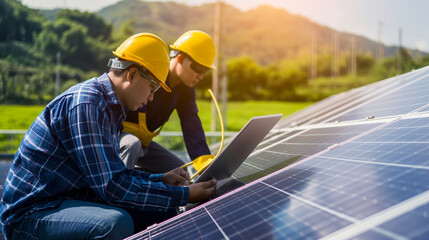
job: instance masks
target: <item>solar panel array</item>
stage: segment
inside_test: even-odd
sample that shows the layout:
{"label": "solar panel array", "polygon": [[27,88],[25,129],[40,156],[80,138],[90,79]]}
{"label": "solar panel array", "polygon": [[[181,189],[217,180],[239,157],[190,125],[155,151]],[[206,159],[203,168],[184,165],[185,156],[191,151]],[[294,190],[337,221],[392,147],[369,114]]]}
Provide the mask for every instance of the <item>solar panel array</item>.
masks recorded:
{"label": "solar panel array", "polygon": [[128,239],[321,239],[429,239],[429,66],[418,70],[337,95],[315,104],[279,123],[234,174],[233,178],[246,184],[228,193],[159,224],[154,225]]}

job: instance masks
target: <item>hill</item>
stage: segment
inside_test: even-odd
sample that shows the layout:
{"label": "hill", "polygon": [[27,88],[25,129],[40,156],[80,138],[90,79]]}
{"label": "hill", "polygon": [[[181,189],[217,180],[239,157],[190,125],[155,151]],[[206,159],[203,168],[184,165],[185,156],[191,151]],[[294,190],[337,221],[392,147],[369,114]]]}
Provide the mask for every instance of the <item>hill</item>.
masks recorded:
{"label": "hill", "polygon": [[[429,56],[415,58],[410,50],[401,48],[399,57],[395,57],[396,48],[384,47],[385,57],[381,62],[373,58],[377,43],[363,37],[339,32],[283,10],[267,6],[263,6],[247,11],[241,11],[229,5],[222,4],[220,57],[225,60],[225,71],[220,71],[220,79],[227,79],[227,96],[229,100],[237,100],[315,101],[330,95],[424,66],[429,65]],[[191,29],[200,29],[214,35],[215,4],[207,4],[193,7],[172,2],[151,2],[132,0],[124,0],[95,13],[66,9],[57,9],[49,11],[32,9],[15,0],[2,0],[0,4],[0,47],[0,103],[28,104],[45,103],[73,84],[98,75],[107,70],[106,62],[116,47],[134,32],[152,32],[162,37],[168,43],[172,43],[182,33]],[[209,72],[197,87],[198,98],[208,97],[205,89],[211,86],[211,76],[213,72]],[[351,59],[349,42],[353,36],[357,43],[357,54]],[[311,39],[315,40],[314,48],[317,55],[310,62],[309,53]],[[332,43],[336,35],[340,51],[334,58]]]}
{"label": "hill", "polygon": [[[279,9],[268,6],[262,6],[245,12],[223,3],[222,8],[221,24],[222,34],[221,40],[223,52],[227,57],[250,56],[262,64],[268,64],[286,58],[295,58],[300,55],[308,54],[312,35],[316,42],[316,51],[320,54],[331,54],[333,50],[334,35],[337,34],[340,52],[344,53],[350,51],[350,38],[355,37],[357,53],[370,53],[375,57],[378,43],[365,37],[343,32],[339,32],[311,21],[305,17],[291,14],[283,9]],[[159,35],[169,43],[173,42],[181,33],[191,29],[200,29],[214,35],[215,3],[198,6],[189,6],[172,2],[150,2],[135,0],[124,0],[100,10],[97,14],[113,25],[116,29],[130,19],[134,19],[134,28],[136,32],[147,31]],[[397,55],[397,46],[384,46],[384,56],[391,57]],[[415,50],[408,50],[413,57],[426,55],[426,53]]]}

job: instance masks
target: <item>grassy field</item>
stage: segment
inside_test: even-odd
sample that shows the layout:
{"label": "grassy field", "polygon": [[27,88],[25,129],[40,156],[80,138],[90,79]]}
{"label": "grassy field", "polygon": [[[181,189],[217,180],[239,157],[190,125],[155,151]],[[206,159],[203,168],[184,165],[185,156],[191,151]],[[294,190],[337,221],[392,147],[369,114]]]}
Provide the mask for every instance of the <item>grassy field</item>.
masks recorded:
{"label": "grassy field", "polygon": [[15,129],[16,130],[27,130],[40,112],[43,110],[44,106],[34,105],[36,106],[14,105],[0,105],[0,129],[5,130]]}
{"label": "grassy field", "polygon": [[[230,102],[227,106],[227,120],[225,124],[225,131],[239,131],[252,116],[282,113],[286,116],[291,114],[311,104],[312,103],[279,102],[263,101],[250,101],[246,102]],[[40,112],[43,110],[44,106],[0,105],[0,130],[27,130]],[[210,123],[211,103],[208,101],[198,101],[199,115],[203,124],[205,131],[210,131]],[[23,136],[17,136],[13,139],[7,139],[5,135],[0,135],[0,152],[6,152],[6,145],[10,146],[12,141],[14,146],[10,151],[14,152],[18,146]],[[181,129],[179,119],[176,112],[174,112],[170,119],[165,125],[163,131],[180,131]],[[169,144],[172,149],[179,149],[183,148],[183,144],[181,140],[176,140]],[[218,130],[220,125],[218,124]]]}
{"label": "grassy field", "polygon": [[[246,102],[230,102],[227,106],[227,119],[225,125],[225,131],[239,131],[249,119],[254,116],[262,115],[283,113],[286,116],[298,111],[311,104],[311,103],[280,102],[261,101],[250,101]],[[199,101],[197,103],[199,111],[199,115],[205,131],[209,131],[211,122],[211,103],[207,101]],[[165,130],[172,131],[180,131],[180,122],[176,112],[174,113],[164,127]],[[220,124],[218,122],[218,129],[220,128]],[[218,107],[222,109],[222,105]]]}

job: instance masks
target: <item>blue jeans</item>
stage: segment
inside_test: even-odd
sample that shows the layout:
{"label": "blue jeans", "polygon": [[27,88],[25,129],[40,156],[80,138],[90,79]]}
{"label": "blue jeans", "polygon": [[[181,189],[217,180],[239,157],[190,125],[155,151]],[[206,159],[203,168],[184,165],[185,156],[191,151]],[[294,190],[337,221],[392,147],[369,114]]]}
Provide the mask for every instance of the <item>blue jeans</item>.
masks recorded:
{"label": "blue jeans", "polygon": [[67,240],[68,239],[122,239],[134,234],[133,220],[128,212],[120,208],[102,204],[84,201],[70,200],[65,200],[56,208],[36,211],[26,216],[24,220],[14,228],[11,237],[12,240],[22,240],[26,239],[30,240],[42,239],[46,240],[55,239]]}

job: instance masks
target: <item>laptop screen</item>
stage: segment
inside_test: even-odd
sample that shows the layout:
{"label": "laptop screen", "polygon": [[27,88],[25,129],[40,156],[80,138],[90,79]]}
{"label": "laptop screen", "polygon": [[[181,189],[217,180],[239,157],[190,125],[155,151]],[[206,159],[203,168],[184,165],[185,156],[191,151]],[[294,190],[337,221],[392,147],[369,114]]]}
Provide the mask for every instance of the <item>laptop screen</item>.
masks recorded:
{"label": "laptop screen", "polygon": [[220,180],[230,177],[238,168],[252,152],[281,118],[284,114],[277,114],[275,115],[258,116],[251,118],[248,122],[239,132],[230,143],[218,156],[204,172],[199,177],[196,182],[200,182],[209,180],[213,177]]}

